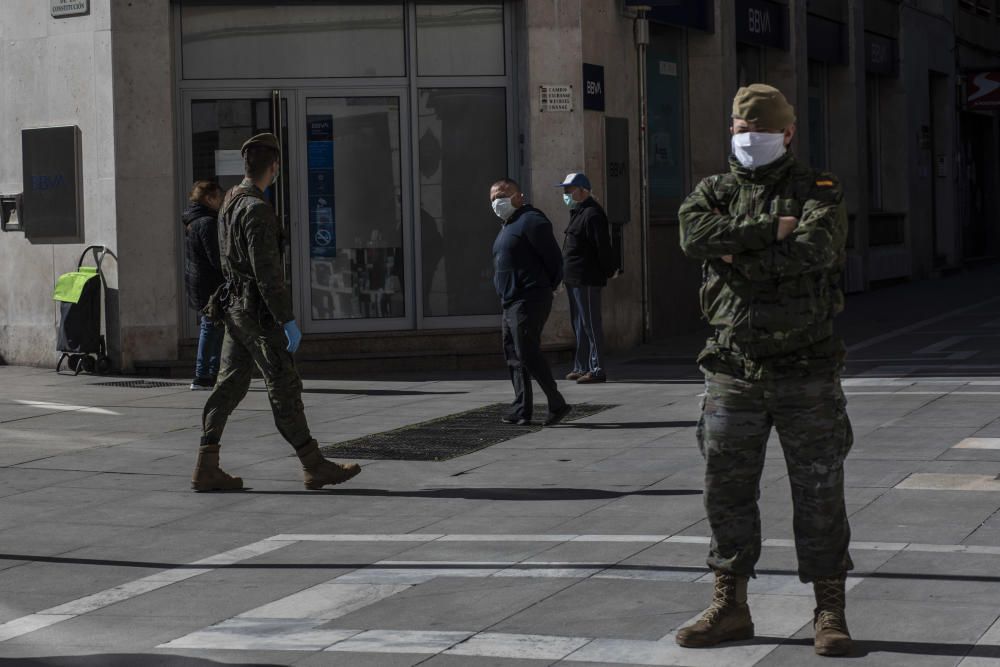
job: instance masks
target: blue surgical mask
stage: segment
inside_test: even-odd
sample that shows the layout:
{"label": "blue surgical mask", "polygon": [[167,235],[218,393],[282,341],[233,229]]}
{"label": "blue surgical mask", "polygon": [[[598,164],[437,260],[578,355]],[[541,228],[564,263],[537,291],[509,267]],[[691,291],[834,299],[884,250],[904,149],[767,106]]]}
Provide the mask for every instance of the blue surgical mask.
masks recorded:
{"label": "blue surgical mask", "polygon": [[565,205],[569,208],[574,208],[578,203],[573,199],[572,195],[567,193],[563,193],[563,198]]}
{"label": "blue surgical mask", "polygon": [[492,201],[492,207],[496,215],[501,219],[505,221],[509,219],[513,215],[516,210],[512,203],[511,198],[507,197],[499,198]]}
{"label": "blue surgical mask", "polygon": [[732,135],[732,146],[733,154],[743,167],[753,169],[765,166],[779,159],[786,151],[783,133],[744,132]]}

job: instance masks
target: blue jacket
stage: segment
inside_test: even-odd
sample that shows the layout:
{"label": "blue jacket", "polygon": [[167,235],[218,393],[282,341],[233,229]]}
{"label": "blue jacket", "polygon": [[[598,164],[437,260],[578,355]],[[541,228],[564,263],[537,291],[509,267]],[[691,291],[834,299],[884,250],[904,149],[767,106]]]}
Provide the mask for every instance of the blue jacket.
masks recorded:
{"label": "blue jacket", "polygon": [[545,297],[550,298],[563,279],[562,252],[554,236],[552,224],[541,211],[530,206],[523,206],[514,213],[501,229],[493,245],[494,285],[504,308],[515,302]]}

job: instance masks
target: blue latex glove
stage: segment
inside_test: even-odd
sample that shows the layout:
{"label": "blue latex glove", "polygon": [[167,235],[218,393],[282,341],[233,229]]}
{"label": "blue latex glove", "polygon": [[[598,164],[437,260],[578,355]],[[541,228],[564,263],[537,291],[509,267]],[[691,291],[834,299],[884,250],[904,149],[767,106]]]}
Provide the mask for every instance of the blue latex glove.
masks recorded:
{"label": "blue latex glove", "polygon": [[297,350],[301,342],[302,334],[294,319],[284,324],[283,327],[288,342],[287,351],[294,354]]}

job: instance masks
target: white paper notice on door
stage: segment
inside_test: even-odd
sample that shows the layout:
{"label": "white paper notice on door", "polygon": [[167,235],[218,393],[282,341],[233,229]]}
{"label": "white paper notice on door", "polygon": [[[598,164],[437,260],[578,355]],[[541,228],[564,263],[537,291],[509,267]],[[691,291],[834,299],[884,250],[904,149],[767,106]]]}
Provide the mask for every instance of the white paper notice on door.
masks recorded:
{"label": "white paper notice on door", "polygon": [[243,159],[240,150],[215,150],[215,170],[216,176],[244,176],[244,171]]}

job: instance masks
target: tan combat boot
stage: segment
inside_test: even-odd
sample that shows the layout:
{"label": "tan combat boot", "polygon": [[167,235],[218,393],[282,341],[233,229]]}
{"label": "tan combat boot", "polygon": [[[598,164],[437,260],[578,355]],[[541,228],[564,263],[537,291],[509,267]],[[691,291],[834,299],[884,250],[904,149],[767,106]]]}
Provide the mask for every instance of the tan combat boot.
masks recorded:
{"label": "tan combat boot", "polygon": [[192,487],[196,492],[217,490],[222,491],[239,490],[243,489],[243,482],[241,478],[231,476],[219,467],[219,458],[220,444],[202,444],[199,449],[199,453],[192,479]]}
{"label": "tan combat boot", "polygon": [[753,639],[754,635],[754,627],[747,602],[747,577],[733,575],[716,572],[712,603],[697,621],[679,630],[676,635],[676,643],[685,648],[701,648],[714,646],[722,642]]}
{"label": "tan combat boot", "polygon": [[296,452],[302,464],[304,473],[304,485],[306,489],[317,490],[326,485],[335,485],[347,481],[359,473],[361,469],[358,464],[343,465],[325,459],[322,455],[315,440],[311,440]]}
{"label": "tan combat boot", "polygon": [[851,651],[852,642],[847,625],[845,613],[846,601],[845,581],[844,577],[813,581],[817,607],[814,612],[815,652],[823,656],[845,656]]}

